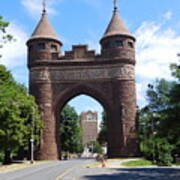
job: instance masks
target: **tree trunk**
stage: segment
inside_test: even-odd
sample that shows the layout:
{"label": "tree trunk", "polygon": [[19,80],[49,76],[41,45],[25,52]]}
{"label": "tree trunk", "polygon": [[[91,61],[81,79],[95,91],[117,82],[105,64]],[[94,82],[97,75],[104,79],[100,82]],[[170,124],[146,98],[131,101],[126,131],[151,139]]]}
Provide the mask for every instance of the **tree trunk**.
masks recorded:
{"label": "tree trunk", "polygon": [[10,164],[12,162],[11,155],[11,151],[8,149],[9,150],[5,150],[5,155],[4,159],[3,164]]}

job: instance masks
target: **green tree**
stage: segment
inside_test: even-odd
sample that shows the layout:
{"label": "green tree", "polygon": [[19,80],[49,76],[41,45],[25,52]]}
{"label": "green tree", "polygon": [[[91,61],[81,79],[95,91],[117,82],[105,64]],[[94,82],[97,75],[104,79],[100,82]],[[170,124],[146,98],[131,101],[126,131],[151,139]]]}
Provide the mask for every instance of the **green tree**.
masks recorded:
{"label": "green tree", "polygon": [[68,152],[74,153],[78,153],[83,151],[82,140],[82,136],[79,116],[78,115],[74,108],[69,105],[66,105],[63,109],[61,113],[60,128],[60,132],[61,146],[63,151]]}
{"label": "green tree", "polygon": [[[159,164],[164,165],[168,165],[173,161],[172,156],[175,157],[175,155],[179,154],[180,144],[179,131],[180,133],[180,124],[179,120],[180,116],[180,107],[179,100],[177,100],[180,95],[179,82],[177,81],[167,81],[163,79],[155,81],[154,85],[150,85],[149,84],[147,94],[148,105],[141,109],[139,126],[141,143],[141,149],[146,157],[155,160]],[[174,74],[178,74],[178,68],[172,73]],[[178,67],[173,65],[172,68]]]}
{"label": "green tree", "polygon": [[[6,31],[6,30],[9,25],[9,23],[5,21],[4,22],[3,16],[0,16],[0,48],[2,48],[4,43],[8,43],[7,42],[12,40],[13,39],[12,35],[8,34]],[[1,58],[1,54],[0,56]]]}
{"label": "green tree", "polygon": [[172,75],[175,79],[176,78],[175,84],[173,88],[170,93],[171,101],[170,100],[171,106],[171,107],[168,112],[169,119],[168,119],[166,123],[166,127],[168,128],[169,132],[168,131],[170,138],[170,142],[176,145],[174,146],[176,147],[173,152],[174,156],[179,156],[180,158],[180,139],[179,135],[180,129],[180,65],[178,64],[171,64],[170,69],[171,67]]}
{"label": "green tree", "polygon": [[93,141],[88,143],[88,147],[90,147],[90,151],[93,153],[97,153],[102,154],[103,153],[103,149],[99,142],[97,141]]}
{"label": "green tree", "polygon": [[0,16],[0,31],[4,33],[6,32],[6,28],[8,27],[9,23],[4,21],[2,16]]}
{"label": "green tree", "polygon": [[6,164],[11,162],[12,155],[17,153],[21,148],[28,150],[29,143],[30,137],[31,139],[32,123],[34,126],[33,131],[35,139],[35,145],[39,145],[40,130],[42,126],[42,122],[41,122],[39,113],[38,108],[33,97],[29,95],[26,88],[22,85],[16,82],[13,78],[10,72],[6,70],[6,68],[2,65],[0,65],[0,141],[1,147],[0,145],[0,150],[4,152],[4,163]]}
{"label": "green tree", "polygon": [[174,146],[168,142],[167,138],[158,137],[154,136],[151,136],[151,137],[142,143],[141,142],[141,146],[143,146],[143,152],[146,158],[152,160],[153,160],[153,162],[159,165],[167,165],[169,166],[173,160],[171,153],[174,148]]}
{"label": "green tree", "polygon": [[[178,79],[179,82],[180,80],[180,65],[173,63],[175,64],[171,64],[170,68],[172,73],[172,77],[173,76]],[[180,58],[180,53],[179,56]]]}
{"label": "green tree", "polygon": [[102,114],[102,121],[100,127],[101,129],[98,136],[98,142],[101,144],[107,143],[108,130],[107,119],[107,115],[105,111],[103,111]]}

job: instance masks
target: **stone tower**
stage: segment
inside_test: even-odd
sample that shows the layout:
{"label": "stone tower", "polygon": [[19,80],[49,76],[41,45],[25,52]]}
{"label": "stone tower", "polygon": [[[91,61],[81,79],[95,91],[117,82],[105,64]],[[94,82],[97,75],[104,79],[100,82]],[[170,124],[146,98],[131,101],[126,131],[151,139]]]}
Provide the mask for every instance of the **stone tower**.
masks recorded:
{"label": "stone tower", "polygon": [[49,23],[45,8],[43,11],[40,21],[31,37],[27,42],[28,50],[29,85],[31,94],[34,95],[41,111],[42,117],[44,124],[39,151],[37,155],[38,159],[47,160],[54,160],[59,159],[61,150],[59,130],[60,114],[65,104],[71,99],[79,95],[84,94],[89,95],[101,103],[107,113],[108,125],[108,156],[112,158],[115,157],[129,157],[138,155],[138,143],[136,123],[136,100],[135,77],[135,38],[131,35],[120,17],[117,7],[115,5],[112,18],[105,33],[100,41],[101,47],[101,54],[96,55],[94,50],[88,50],[88,45],[74,45],[71,51],[65,51],[65,55],[62,56],[61,51],[62,43],[57,37],[52,27]]}
{"label": "stone tower", "polygon": [[[121,63],[121,77],[117,78],[116,81],[113,81],[114,93],[116,99],[116,103],[114,105],[114,115],[112,115],[112,119],[108,122],[108,144],[109,150],[108,148],[108,153],[110,157],[124,156],[133,156],[138,155],[138,145],[136,123],[136,98],[135,75],[134,77],[135,71],[134,67],[135,65],[135,43],[136,39],[129,31],[120,16],[119,10],[115,4],[112,17],[108,26],[100,42],[101,46],[101,55],[104,60],[111,60],[115,63]],[[119,136],[120,131],[118,127],[118,123],[121,130],[122,135]],[[119,149],[116,147],[121,147],[121,153],[119,153]],[[118,140],[114,137],[119,137],[120,139]],[[115,124],[117,125],[115,128]]]}
{"label": "stone tower", "polygon": [[135,62],[135,48],[134,50],[135,39],[130,33],[124,23],[120,17],[119,11],[118,10],[116,6],[114,9],[112,18],[104,34],[104,35],[100,41],[101,47],[101,53],[104,58],[115,58],[123,60],[126,60],[125,62],[127,63],[127,60],[129,61]]}
{"label": "stone tower", "polygon": [[43,10],[42,16],[30,39],[29,39],[27,43],[28,49],[28,56],[29,54],[28,61],[28,65],[31,66],[31,64],[35,63],[40,60],[42,61],[45,60],[49,60],[56,59],[58,58],[61,51],[62,42],[58,39],[56,34],[54,30],[50,24],[45,10]]}
{"label": "stone tower", "polygon": [[54,160],[59,159],[59,144],[57,139],[60,137],[55,133],[58,128],[56,125],[56,121],[52,119],[52,111],[51,107],[52,101],[52,86],[51,82],[49,75],[48,66],[48,62],[58,58],[61,53],[61,48],[62,44],[60,40],[58,39],[56,34],[54,30],[50,24],[45,10],[43,10],[42,16],[30,39],[29,39],[27,43],[28,49],[28,66],[30,70],[29,84],[30,92],[33,96],[34,95],[39,106],[41,111],[43,122],[44,120],[44,129],[42,133],[41,143],[39,153],[37,156],[39,160],[48,159]]}
{"label": "stone tower", "polygon": [[82,130],[82,141],[83,145],[87,145],[89,143],[93,141],[96,141],[98,136],[98,119],[97,112],[88,111],[86,112],[81,113],[80,118]]}

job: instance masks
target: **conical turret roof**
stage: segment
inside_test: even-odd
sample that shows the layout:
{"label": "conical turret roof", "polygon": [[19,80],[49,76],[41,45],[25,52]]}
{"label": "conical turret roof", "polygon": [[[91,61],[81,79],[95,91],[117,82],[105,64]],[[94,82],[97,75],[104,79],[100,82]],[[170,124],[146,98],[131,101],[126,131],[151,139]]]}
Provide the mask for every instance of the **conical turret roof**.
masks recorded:
{"label": "conical turret roof", "polygon": [[109,24],[105,32],[103,37],[101,38],[103,39],[107,37],[113,36],[116,35],[125,35],[132,36],[124,23],[120,16],[120,14],[117,8],[117,6],[114,10],[113,15]]}
{"label": "conical turret roof", "polygon": [[56,33],[50,23],[48,19],[48,17],[45,10],[44,10],[42,14],[42,16],[32,35],[30,39],[30,40],[35,39],[44,38],[51,39],[59,41],[58,37],[57,37]]}

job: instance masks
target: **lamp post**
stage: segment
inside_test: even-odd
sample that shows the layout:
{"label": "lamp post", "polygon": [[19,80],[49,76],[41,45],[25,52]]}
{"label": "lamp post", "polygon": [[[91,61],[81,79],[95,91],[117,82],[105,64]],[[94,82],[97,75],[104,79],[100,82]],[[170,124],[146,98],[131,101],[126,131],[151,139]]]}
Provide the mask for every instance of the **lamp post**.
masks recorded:
{"label": "lamp post", "polygon": [[33,165],[34,161],[34,108],[33,106],[32,111],[33,115],[32,113],[31,127],[31,137],[30,141],[31,145],[31,159],[30,157],[31,160],[30,161]]}
{"label": "lamp post", "polygon": [[155,141],[156,132],[155,129],[155,124],[154,120],[155,116],[155,113],[153,113],[152,120],[152,130],[153,144],[153,163],[156,163],[156,160],[155,155],[156,157],[155,150],[155,145],[156,145],[154,141]]}
{"label": "lamp post", "polygon": [[31,161],[30,161],[32,165],[34,162],[34,140],[32,136],[30,140],[31,144]]}

